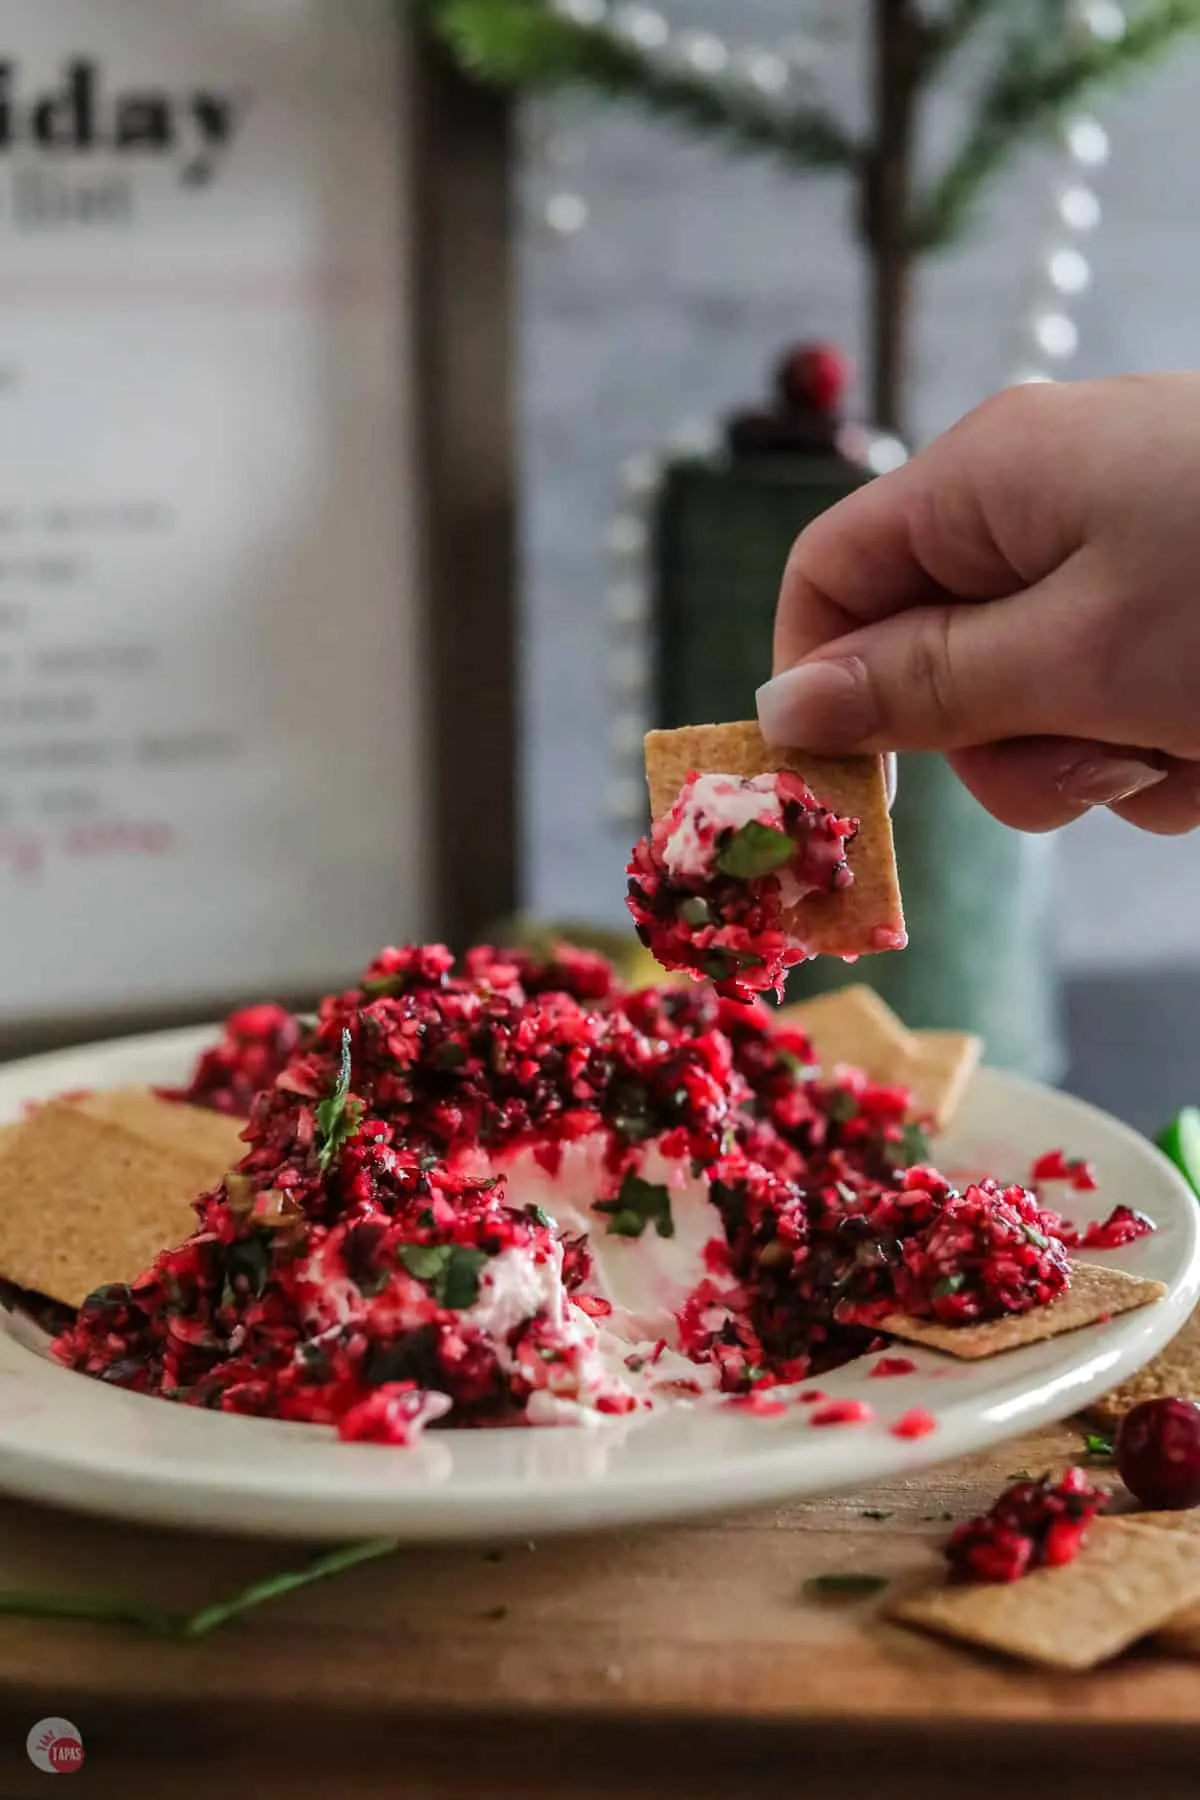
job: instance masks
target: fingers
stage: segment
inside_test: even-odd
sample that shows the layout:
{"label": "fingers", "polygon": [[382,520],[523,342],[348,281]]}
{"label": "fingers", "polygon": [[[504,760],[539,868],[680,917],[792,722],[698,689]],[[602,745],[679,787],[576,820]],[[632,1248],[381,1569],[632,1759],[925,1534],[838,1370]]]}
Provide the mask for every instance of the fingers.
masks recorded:
{"label": "fingers", "polygon": [[[1044,833],[1072,822],[1093,806],[1107,806],[1117,812],[1125,805],[1154,804],[1156,796],[1170,781],[1169,771],[1138,752],[1093,741],[1050,737],[1036,737],[973,747],[953,752],[949,760],[964,784],[980,803],[1002,823],[1025,832]],[[1200,817],[1200,797],[1196,798],[1195,813]]]}
{"label": "fingers", "polygon": [[1079,395],[1059,386],[1052,389],[1017,388],[993,398],[898,471],[875,480],[819,517],[796,541],[785,572],[776,620],[774,666],[779,671],[854,628],[915,606],[939,604],[949,599],[996,599],[1043,579],[1083,541],[1083,505],[1071,460],[1061,454],[1061,439],[1076,429]]}
{"label": "fingers", "polygon": [[1001,602],[917,607],[850,633],[772,679],[758,691],[759,720],[767,739],[825,753],[915,749],[949,750],[1011,738],[1073,730],[1091,734],[1104,712],[1095,684],[1063,673],[1083,669],[1082,631],[1087,577],[1070,563],[1028,593]]}

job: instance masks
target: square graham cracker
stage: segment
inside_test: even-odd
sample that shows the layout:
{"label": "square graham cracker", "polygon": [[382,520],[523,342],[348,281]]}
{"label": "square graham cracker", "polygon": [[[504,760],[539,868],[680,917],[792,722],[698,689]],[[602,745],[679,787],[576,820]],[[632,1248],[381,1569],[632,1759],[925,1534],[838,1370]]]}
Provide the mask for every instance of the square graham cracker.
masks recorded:
{"label": "square graham cracker", "polygon": [[949,1353],[963,1360],[977,1360],[1070,1332],[1158,1301],[1167,1291],[1164,1284],[1099,1265],[1073,1263],[1069,1290],[1055,1301],[1029,1311],[973,1325],[948,1326],[895,1313],[879,1320],[879,1329],[906,1342]]}
{"label": "square graham cracker", "polygon": [[901,1080],[898,1072],[917,1051],[919,1043],[880,996],[866,984],[858,983],[800,1002],[787,1005],[775,1011],[771,1022],[776,1029],[798,1029],[806,1035],[823,1070],[830,1070],[839,1062],[860,1069],[874,1082],[889,1084]]}
{"label": "square graham cracker", "polygon": [[874,1082],[908,1087],[912,1095],[912,1112],[939,1131],[946,1129],[958,1107],[983,1053],[983,1039],[965,1033],[937,1030],[910,1031],[872,988],[865,984],[856,984],[781,1008],[774,1016],[776,1027],[800,1029],[808,1036],[823,1070],[842,1062],[859,1068]]}
{"label": "square graham cracker", "polygon": [[51,1101],[5,1140],[0,1155],[0,1279],[74,1307],[103,1282],[134,1280],[163,1248],[180,1243],[197,1225],[190,1202],[209,1185],[210,1163],[153,1145],[110,1122],[90,1116],[74,1105]]}
{"label": "square graham cracker", "polygon": [[688,776],[694,772],[745,777],[787,769],[801,775],[821,804],[859,820],[859,831],[846,856],[855,881],[842,892],[809,895],[784,915],[787,926],[812,954],[862,955],[892,946],[880,943],[878,934],[903,932],[904,926],[882,757],[819,758],[794,749],[769,746],[752,721],[652,731],[645,737],[645,760],[652,815],[657,820],[673,806]]}
{"label": "square graham cracker", "polygon": [[1106,1427],[1114,1427],[1127,1412],[1143,1401],[1165,1397],[1177,1397],[1200,1402],[1200,1308],[1197,1308],[1174,1339],[1144,1367],[1118,1386],[1088,1406],[1082,1416]]}
{"label": "square graham cracker", "polygon": [[193,1157],[211,1170],[208,1185],[217,1183],[247,1152],[241,1137],[244,1121],[188,1104],[165,1100],[146,1088],[126,1088],[94,1091],[71,1103],[90,1117],[119,1126],[152,1146]]}
{"label": "square graham cracker", "polygon": [[889,1611],[896,1620],[1049,1668],[1079,1672],[1093,1669],[1167,1623],[1185,1607],[1200,1603],[1200,1538],[1125,1519],[1099,1519],[1092,1526],[1085,1546],[1074,1561],[1060,1568],[1041,1568],[1014,1582],[997,1584],[946,1584],[898,1598]]}
{"label": "square graham cracker", "polygon": [[936,1131],[946,1130],[955,1115],[982,1057],[984,1040],[972,1034],[940,1030],[922,1030],[914,1033],[916,1048],[894,1079],[911,1091],[913,1113],[930,1121]]}

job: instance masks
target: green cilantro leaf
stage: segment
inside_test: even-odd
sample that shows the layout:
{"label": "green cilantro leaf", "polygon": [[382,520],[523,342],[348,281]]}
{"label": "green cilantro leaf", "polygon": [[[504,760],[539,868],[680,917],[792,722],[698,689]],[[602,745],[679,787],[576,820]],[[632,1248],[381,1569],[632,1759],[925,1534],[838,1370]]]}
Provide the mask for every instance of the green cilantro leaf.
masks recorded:
{"label": "green cilantro leaf", "polygon": [[904,1125],[899,1143],[887,1145],[888,1159],[894,1168],[901,1169],[928,1162],[931,1151],[929,1136],[923,1126],[915,1121]]}
{"label": "green cilantro leaf", "polygon": [[671,1211],[669,1190],[665,1185],[651,1184],[631,1172],[625,1178],[615,1199],[597,1202],[594,1210],[608,1217],[607,1234],[640,1239],[648,1224],[653,1224],[658,1236],[667,1239],[674,1237],[675,1226]]}
{"label": "green cilantro leaf", "polygon": [[412,1276],[428,1285],[439,1305],[452,1310],[463,1310],[474,1304],[478,1297],[481,1271],[490,1258],[486,1251],[463,1245],[404,1245],[397,1252],[399,1260]]}
{"label": "green cilantro leaf", "polygon": [[1089,1456],[1110,1460],[1114,1455],[1114,1441],[1111,1436],[1101,1433],[1088,1433],[1085,1439],[1085,1450]]}
{"label": "green cilantro leaf", "polygon": [[695,928],[707,926],[715,923],[709,903],[700,896],[689,896],[680,902],[676,910],[680,920]]}
{"label": "green cilantro leaf", "polygon": [[720,874],[740,880],[752,880],[770,873],[784,865],[796,855],[798,846],[784,831],[752,820],[734,831],[717,856],[715,866]]}
{"label": "green cilantro leaf", "polygon": [[357,1129],[362,1120],[364,1112],[363,1101],[350,1098],[351,1064],[351,1039],[349,1029],[344,1029],[342,1033],[339,1074],[333,1093],[318,1103],[315,1112],[318,1135],[318,1165],[322,1172],[327,1171],[342,1148]]}
{"label": "green cilantro leaf", "polygon": [[957,1272],[938,1281],[933,1288],[932,1293],[934,1298],[942,1298],[950,1296],[960,1291],[966,1284],[966,1275],[962,1272]]}

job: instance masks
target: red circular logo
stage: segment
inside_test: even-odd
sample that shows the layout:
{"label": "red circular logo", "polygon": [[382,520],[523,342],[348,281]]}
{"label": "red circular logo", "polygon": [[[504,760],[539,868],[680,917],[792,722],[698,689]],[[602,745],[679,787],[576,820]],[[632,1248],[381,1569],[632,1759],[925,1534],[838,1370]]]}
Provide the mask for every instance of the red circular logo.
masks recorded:
{"label": "red circular logo", "polygon": [[47,1755],[52,1768],[55,1773],[73,1772],[82,1767],[85,1755],[84,1748],[81,1741],[76,1737],[63,1736],[55,1739],[48,1748]]}
{"label": "red circular logo", "polygon": [[37,1722],[28,1733],[26,1747],[30,1761],[42,1772],[57,1774],[77,1772],[84,1765],[85,1755],[81,1734],[71,1721],[61,1718],[47,1718]]}

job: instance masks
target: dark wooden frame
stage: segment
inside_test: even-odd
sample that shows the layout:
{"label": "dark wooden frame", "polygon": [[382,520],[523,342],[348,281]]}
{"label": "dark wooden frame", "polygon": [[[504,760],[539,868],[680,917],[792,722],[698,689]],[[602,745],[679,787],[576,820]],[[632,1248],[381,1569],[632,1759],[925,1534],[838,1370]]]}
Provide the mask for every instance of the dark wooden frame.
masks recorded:
{"label": "dark wooden frame", "polygon": [[[515,585],[514,321],[511,264],[511,109],[503,98],[468,81],[433,42],[421,34],[414,45],[413,108],[404,123],[414,153],[416,304],[415,382],[420,473],[419,542],[425,661],[430,675],[428,739],[429,821],[433,852],[432,931],[455,948],[463,948],[487,923],[514,910],[518,897],[517,620]],[[0,995],[0,1058],[113,1034],[197,1022],[197,1008],[176,1006],[29,1024],[5,1019]],[[315,994],[274,995],[285,1003],[307,1008]],[[263,996],[229,994],[228,1008]]]}

